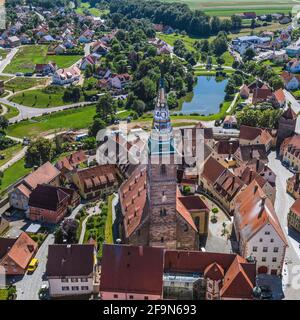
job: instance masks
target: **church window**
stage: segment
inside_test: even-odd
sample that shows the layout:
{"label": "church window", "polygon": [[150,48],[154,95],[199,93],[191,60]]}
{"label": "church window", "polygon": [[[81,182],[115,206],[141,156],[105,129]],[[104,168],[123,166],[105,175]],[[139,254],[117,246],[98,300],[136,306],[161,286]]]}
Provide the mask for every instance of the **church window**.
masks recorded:
{"label": "church window", "polygon": [[161,175],[165,175],[166,173],[166,165],[164,164],[161,165],[161,169],[160,172],[161,170]]}
{"label": "church window", "polygon": [[188,226],[185,222],[184,228],[184,232],[187,232],[188,230]]}
{"label": "church window", "polygon": [[161,237],[161,243],[165,242],[164,241],[164,237]]}
{"label": "church window", "polygon": [[160,212],[160,216],[163,217],[167,216],[166,215],[166,209],[165,208],[161,208]]}

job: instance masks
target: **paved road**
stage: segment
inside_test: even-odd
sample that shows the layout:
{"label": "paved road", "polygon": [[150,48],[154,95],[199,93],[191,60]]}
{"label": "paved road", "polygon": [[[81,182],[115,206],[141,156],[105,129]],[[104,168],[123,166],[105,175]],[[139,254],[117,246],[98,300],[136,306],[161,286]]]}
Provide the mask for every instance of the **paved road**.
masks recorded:
{"label": "paved road", "polygon": [[1,74],[6,67],[11,61],[15,54],[17,53],[18,49],[19,48],[13,48],[4,59],[0,61],[0,72]]}
{"label": "paved road", "polygon": [[38,300],[38,294],[39,290],[43,284],[48,284],[44,276],[46,268],[47,259],[48,251],[48,246],[54,243],[54,235],[50,234],[45,240],[37,252],[36,257],[39,261],[39,265],[33,274],[27,274],[20,280],[15,283],[17,290],[17,300]]}
{"label": "paved road", "polygon": [[12,165],[16,162],[23,158],[24,157],[28,147],[24,147],[23,149],[19,151],[16,155],[13,156],[10,160],[0,167],[0,171],[2,172],[9,168]]}
{"label": "paved road", "polygon": [[285,233],[289,246],[286,251],[285,264],[283,274],[283,289],[285,293],[285,299],[295,299],[300,300],[300,289],[293,288],[292,283],[294,275],[293,274],[293,268],[296,266],[300,267],[300,253],[299,244],[296,240],[292,238],[288,232],[287,223],[287,215],[291,206],[294,202],[294,199],[286,193],[286,180],[293,175],[289,170],[282,166],[280,160],[276,158],[276,152],[271,152],[269,156],[269,166],[274,172],[277,175],[276,180],[276,194],[275,209],[281,225]]}
{"label": "paved road", "polygon": [[20,113],[17,116],[10,119],[9,120],[10,123],[15,123],[13,122],[19,121],[23,119],[29,119],[33,117],[40,116],[44,114],[48,114],[54,112],[61,111],[66,109],[73,108],[80,106],[84,106],[93,104],[96,102],[81,102],[73,104],[65,105],[56,107],[46,108],[35,108],[22,105],[12,102],[4,98],[0,98],[0,103],[1,103],[14,107],[18,109]]}

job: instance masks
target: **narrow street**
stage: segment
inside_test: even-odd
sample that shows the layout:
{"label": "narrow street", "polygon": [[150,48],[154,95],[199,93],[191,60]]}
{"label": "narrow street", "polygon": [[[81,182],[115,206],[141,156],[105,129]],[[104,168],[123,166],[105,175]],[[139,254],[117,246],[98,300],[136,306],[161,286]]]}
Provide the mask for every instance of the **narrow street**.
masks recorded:
{"label": "narrow street", "polygon": [[[298,289],[292,286],[293,279],[297,275],[295,268],[298,267],[299,269],[300,262],[300,254],[299,243],[290,236],[288,232],[287,223],[287,217],[289,209],[294,202],[294,200],[291,196],[286,193],[286,180],[293,175],[291,172],[281,164],[280,160],[276,158],[276,152],[271,152],[269,156],[269,167],[273,170],[276,175],[276,192],[275,209],[280,223],[288,241],[289,246],[286,251],[285,262],[283,273],[283,290],[285,294],[285,299],[300,299],[300,288]],[[298,269],[297,272],[299,273]]]}
{"label": "narrow street", "polygon": [[47,284],[45,277],[46,266],[48,253],[48,246],[54,243],[54,235],[50,234],[45,240],[37,252],[36,257],[39,261],[39,264],[36,270],[31,274],[25,274],[24,277],[16,281],[15,283],[17,290],[17,300],[39,300],[38,293],[42,285],[43,284]]}

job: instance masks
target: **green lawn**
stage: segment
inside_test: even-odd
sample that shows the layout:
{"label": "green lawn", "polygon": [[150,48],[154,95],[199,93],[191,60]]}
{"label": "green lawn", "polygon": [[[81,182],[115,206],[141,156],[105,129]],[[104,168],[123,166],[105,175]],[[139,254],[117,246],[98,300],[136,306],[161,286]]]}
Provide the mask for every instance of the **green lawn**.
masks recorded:
{"label": "green lawn", "polygon": [[[65,102],[63,99],[63,88],[59,87],[58,87],[56,93],[52,93],[50,94],[43,91],[43,89],[30,90],[25,92],[19,93],[18,93],[10,98],[10,101],[27,106],[37,108],[47,108],[71,104],[74,102]],[[83,101],[84,97],[82,95],[80,101]]]}
{"label": "green lawn", "polygon": [[15,92],[29,89],[33,87],[41,85],[45,85],[47,82],[47,80],[42,78],[43,79],[35,78],[21,78],[17,77],[13,79],[6,82],[5,87],[7,90],[13,91],[14,90]]}
{"label": "green lawn", "polygon": [[11,76],[2,76],[1,74],[0,79],[0,80],[5,81],[6,81],[12,78]]}
{"label": "green lawn", "polygon": [[18,144],[17,144],[4,150],[0,151],[0,155],[4,156],[5,158],[1,160],[0,161],[0,166],[4,165],[6,163],[15,155],[22,149],[22,145],[20,143]]}
{"label": "green lawn", "polygon": [[30,137],[35,137],[46,134],[53,133],[58,130],[71,129],[80,129],[87,128],[92,122],[93,118],[95,114],[95,106],[87,106],[85,107],[57,112],[51,115],[47,115],[28,120],[15,124],[9,126],[7,130],[8,135],[17,137],[22,138],[25,136]]}
{"label": "green lawn", "polygon": [[5,59],[7,55],[9,52],[9,50],[7,50],[0,48],[0,57],[2,57],[2,59]]}
{"label": "green lawn", "polygon": [[2,182],[0,186],[0,192],[2,193],[11,185],[15,183],[21,178],[29,173],[32,169],[30,168],[25,168],[25,163],[24,158],[23,158],[11,166],[6,170],[4,171],[4,175],[2,179]]}
{"label": "green lawn", "polygon": [[18,115],[19,114],[19,110],[16,108],[11,106],[5,105],[8,110],[8,111],[5,115],[6,118],[9,119],[10,119]]}
{"label": "green lawn", "polygon": [[77,14],[84,14],[84,11],[87,10],[88,10],[91,15],[96,17],[100,16],[104,14],[108,14],[109,12],[109,10],[101,10],[97,8],[91,8],[90,3],[86,2],[84,2],[80,4],[80,7],[79,7],[75,10]]}
{"label": "green lawn", "polygon": [[280,75],[283,71],[283,66],[279,66],[275,64],[271,61],[270,60],[267,60],[262,62],[264,65],[267,65],[271,67],[276,73],[276,74]]}
{"label": "green lawn", "polygon": [[80,59],[80,56],[76,55],[57,55],[55,56],[51,55],[47,55],[48,47],[47,45],[28,45],[20,48],[16,55],[14,57],[10,64],[5,68],[4,73],[15,73],[20,72],[24,73],[29,72],[33,72],[36,64],[46,63],[50,61],[55,61],[59,68],[65,68],[70,66]]}

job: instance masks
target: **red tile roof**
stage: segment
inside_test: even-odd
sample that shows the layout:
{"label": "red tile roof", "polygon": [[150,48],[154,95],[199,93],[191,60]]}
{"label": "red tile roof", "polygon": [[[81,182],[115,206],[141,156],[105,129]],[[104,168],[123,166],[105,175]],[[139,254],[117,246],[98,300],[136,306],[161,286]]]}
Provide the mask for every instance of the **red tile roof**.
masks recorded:
{"label": "red tile roof", "polygon": [[241,237],[246,241],[250,240],[257,232],[267,224],[271,224],[276,231],[283,242],[287,245],[287,241],[276,214],[275,210],[271,201],[265,194],[257,182],[254,180],[237,196],[236,201],[237,209],[235,213],[235,218]]}
{"label": "red tile roof", "polygon": [[17,264],[17,265],[23,269],[25,269],[29,263],[37,249],[38,246],[36,242],[31,239],[25,232],[22,232],[7,253],[7,256]]}
{"label": "red tile roof", "polygon": [[137,246],[117,245],[103,245],[103,251],[101,271],[100,291],[109,292],[114,292],[135,293],[157,295],[161,296],[163,292],[163,265],[164,261],[163,257],[164,253],[163,249],[157,248]]}

